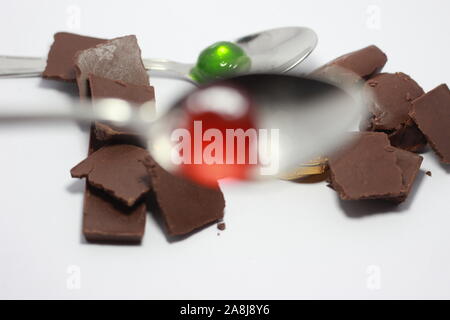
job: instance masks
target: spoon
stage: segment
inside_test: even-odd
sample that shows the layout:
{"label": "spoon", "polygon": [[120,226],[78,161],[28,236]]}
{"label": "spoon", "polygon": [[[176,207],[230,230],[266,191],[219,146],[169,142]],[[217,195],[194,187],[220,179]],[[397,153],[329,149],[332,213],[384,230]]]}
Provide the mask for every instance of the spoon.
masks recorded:
{"label": "spoon", "polygon": [[[318,154],[328,154],[336,147],[345,142],[345,133],[359,121],[363,104],[355,98],[357,94],[350,94],[337,86],[321,81],[298,76],[277,74],[249,74],[222,80],[196,88],[184,96],[165,113],[155,118],[153,102],[136,107],[121,100],[107,99],[91,105],[75,102],[74,108],[66,109],[51,107],[47,104],[32,109],[37,111],[20,113],[15,109],[9,113],[0,108],[0,124],[4,125],[26,120],[31,121],[80,120],[85,122],[100,121],[110,123],[130,129],[142,136],[150,153],[160,165],[170,172],[183,175],[206,185],[224,176],[244,180],[250,180],[278,176],[297,167],[299,162],[311,159]],[[236,153],[228,160],[229,150],[224,147],[228,142],[228,130],[232,130],[236,133],[240,128],[248,135],[248,144],[236,142]],[[219,139],[224,143],[217,143],[214,155],[222,155],[223,162],[208,163],[206,149]],[[180,162],[180,146],[184,142],[183,158],[189,152],[190,161]],[[243,163],[238,161],[240,149],[248,155]],[[256,151],[257,163],[251,163],[250,153]],[[214,140],[206,138],[209,129],[214,129]],[[195,126],[199,121],[205,130],[197,131]],[[196,158],[196,146],[200,148],[200,162]],[[250,143],[253,132],[256,140]],[[180,131],[186,135],[180,140]]]}
{"label": "spoon", "polygon": [[[270,72],[272,73],[285,72],[293,68],[306,58],[314,49],[317,43],[317,37],[314,31],[305,27],[284,27],[264,31],[245,36],[237,39],[233,42],[223,42],[224,49],[230,49],[230,46],[238,46],[250,60],[249,68],[245,68],[245,72]],[[44,70],[46,65],[46,58],[41,58],[10,56],[0,56],[0,78],[11,77],[31,77],[40,76]],[[197,64],[176,62],[165,59],[142,59],[146,69],[152,72],[152,75],[166,77],[174,77],[196,83],[201,79],[194,77],[192,72],[195,67],[200,65],[202,61],[197,61]],[[228,68],[239,70],[238,66],[229,61],[218,61],[226,64]],[[213,48],[221,50],[220,44]],[[211,54],[211,46],[203,51],[208,50]],[[217,55],[217,51],[212,53]],[[231,56],[232,60],[236,56]],[[226,69],[222,67],[222,72]]]}

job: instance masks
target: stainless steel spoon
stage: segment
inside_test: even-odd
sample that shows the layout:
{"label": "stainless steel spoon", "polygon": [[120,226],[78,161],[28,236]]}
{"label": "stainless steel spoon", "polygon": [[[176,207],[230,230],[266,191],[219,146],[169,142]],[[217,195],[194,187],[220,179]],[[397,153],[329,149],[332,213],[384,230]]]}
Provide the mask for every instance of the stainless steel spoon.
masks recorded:
{"label": "stainless steel spoon", "polygon": [[[233,41],[243,48],[246,53],[251,59],[252,63],[250,72],[285,72],[293,68],[306,58],[314,49],[317,43],[317,36],[313,30],[305,27],[284,27],[264,31],[245,36],[237,39]],[[46,65],[46,58],[7,56],[0,56],[0,78],[13,77],[33,77],[40,76],[44,70]],[[153,76],[173,77],[193,82],[195,81],[190,77],[190,71],[195,65],[191,63],[183,63],[172,61],[165,59],[143,59],[145,68],[151,72]]]}
{"label": "stainless steel spoon", "polygon": [[238,88],[246,93],[254,103],[257,120],[257,130],[264,129],[269,135],[276,134],[276,140],[270,140],[271,146],[266,157],[270,159],[271,170],[256,172],[254,177],[275,176],[298,167],[298,163],[311,159],[318,154],[329,154],[330,150],[342,143],[346,132],[359,121],[363,107],[362,102],[357,99],[359,87],[354,87],[354,94],[328,83],[302,77],[277,74],[249,74],[219,81],[209,86],[202,86],[185,95],[165,113],[154,119],[154,106],[151,102],[140,107],[133,107],[125,101],[108,99],[92,105],[75,102],[73,107],[69,109],[56,108],[47,104],[34,107],[32,112],[20,112],[10,107],[11,113],[0,107],[0,125],[4,126],[19,121],[33,121],[80,120],[86,122],[99,121],[112,122],[116,126],[123,126],[140,134],[146,142],[150,153],[163,167],[172,172],[177,172],[176,164],[171,160],[176,143],[173,139],[173,134],[184,120],[189,120],[191,111],[184,102],[200,92],[210,89],[207,101],[208,111],[223,114],[230,114],[230,108],[234,102],[233,92],[229,92],[229,87]]}

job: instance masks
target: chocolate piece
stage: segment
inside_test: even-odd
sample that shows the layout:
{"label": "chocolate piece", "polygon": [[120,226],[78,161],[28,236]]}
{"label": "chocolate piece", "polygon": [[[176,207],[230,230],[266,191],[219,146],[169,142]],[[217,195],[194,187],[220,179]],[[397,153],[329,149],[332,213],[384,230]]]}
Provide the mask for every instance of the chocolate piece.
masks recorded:
{"label": "chocolate piece", "polygon": [[94,242],[107,242],[130,243],[136,243],[140,242],[143,236],[145,228],[146,212],[146,206],[143,201],[131,207],[126,206],[100,191],[87,184],[85,192],[83,215],[83,233],[87,241]]}
{"label": "chocolate piece", "polygon": [[341,82],[347,79],[353,82],[359,78],[366,79],[381,71],[387,61],[387,57],[375,44],[362,49],[354,51],[339,57],[316,70],[312,74],[314,77],[323,78],[340,83]]}
{"label": "chocolate piece", "polygon": [[432,176],[432,172],[430,171],[426,171],[426,175],[430,176],[431,178]]}
{"label": "chocolate piece", "polygon": [[106,146],[94,152],[71,170],[72,177],[82,178],[86,178],[90,185],[104,191],[128,206],[132,206],[146,193],[150,190],[150,181],[146,170],[141,161],[149,154],[146,150],[132,145],[121,144],[117,145]]}
{"label": "chocolate piece", "polygon": [[404,201],[410,192],[412,188],[414,182],[419,171],[421,164],[423,160],[423,157],[411,152],[397,148],[393,148],[397,158],[397,166],[401,169],[402,173],[402,181],[403,185],[402,192],[402,196],[396,198],[390,199],[397,203]]}
{"label": "chocolate piece", "polygon": [[[141,105],[155,100],[154,87],[147,85],[135,85],[123,82],[123,81],[108,79],[91,74],[88,76],[91,95],[94,102],[99,99],[104,98],[115,98],[124,100],[137,105]],[[99,122],[95,122],[96,134],[97,139],[102,140],[106,140],[113,139],[121,141],[129,139],[133,139],[134,133],[124,128],[119,128],[113,125]]]}
{"label": "chocolate piece", "polygon": [[226,228],[226,224],[223,222],[220,223],[219,224],[218,222],[217,227],[220,231],[224,231]]}
{"label": "chocolate piece", "polygon": [[379,199],[383,199],[393,201],[399,203],[405,200],[410,191],[422,161],[422,157],[407,151],[390,146],[387,135],[383,133],[373,132],[353,133],[353,141],[338,152],[329,158],[330,179],[332,188],[337,191],[341,199],[346,200]]}
{"label": "chocolate piece", "polygon": [[370,131],[380,131],[388,134],[392,145],[403,149],[416,152],[422,150],[426,144],[426,139],[411,119],[409,115],[412,106],[411,101],[420,96],[424,93],[422,88],[413,80],[408,75],[401,73],[382,73],[368,80],[365,85],[365,93],[369,101],[369,110],[371,117],[367,123],[367,128],[361,128]]}
{"label": "chocolate piece", "polygon": [[222,193],[217,184],[217,189],[208,188],[197,184],[181,177],[170,174],[158,165],[151,157],[147,157],[144,162],[151,177],[156,200],[158,204],[164,220],[169,235],[173,236],[184,235],[204,226],[223,218],[224,213],[225,201]]}
{"label": "chocolate piece", "polygon": [[113,39],[89,49],[78,52],[75,57],[77,81],[81,98],[88,96],[88,78],[89,74],[93,74],[102,77],[115,80],[120,80],[124,82],[136,85],[149,85],[149,79],[141,58],[141,51],[137,43],[137,38],[133,35]]}
{"label": "chocolate piece", "polygon": [[51,47],[48,55],[46,67],[42,75],[44,78],[48,78],[67,81],[75,81],[76,77],[75,72],[74,56],[78,51],[93,47],[108,40],[103,39],[88,37],[66,32],[59,32],[54,35],[54,41]]}
{"label": "chocolate piece", "polygon": [[[145,202],[137,202],[133,207],[128,207],[107,194],[91,186],[87,181],[84,195],[83,218],[83,233],[87,241],[94,242],[107,242],[136,243],[140,242],[144,234],[146,215],[146,206]],[[105,144],[95,139],[94,128],[91,128],[91,134],[89,150],[90,155],[100,146]]]}
{"label": "chocolate piece", "polygon": [[411,116],[417,124],[419,128],[425,135],[428,141],[435,152],[443,163],[450,164],[450,91],[446,84],[442,84],[426,94],[413,101]]}

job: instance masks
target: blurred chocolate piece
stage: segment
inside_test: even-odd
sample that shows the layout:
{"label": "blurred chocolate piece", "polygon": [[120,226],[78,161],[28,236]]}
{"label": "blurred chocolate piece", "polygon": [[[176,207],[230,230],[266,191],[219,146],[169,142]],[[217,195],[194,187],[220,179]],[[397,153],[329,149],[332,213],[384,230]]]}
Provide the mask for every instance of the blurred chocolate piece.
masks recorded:
{"label": "blurred chocolate piece", "polygon": [[87,97],[89,93],[88,82],[88,75],[92,74],[97,76],[114,80],[118,80],[135,85],[149,85],[149,80],[148,75],[141,58],[141,51],[138,45],[136,37],[133,35],[113,39],[89,49],[78,52],[75,57],[76,72],[77,82],[81,98]]}
{"label": "blurred chocolate piece", "polygon": [[42,76],[45,78],[68,81],[76,81],[74,57],[78,51],[93,47],[99,44],[106,42],[107,40],[103,39],[88,37],[66,32],[59,32],[54,35],[54,41],[50,49],[47,60],[47,64]]}
{"label": "blurred chocolate piece", "polygon": [[381,71],[387,61],[387,57],[375,44],[362,49],[351,52],[337,58],[314,71],[311,75],[318,78],[328,80],[339,83],[348,82],[352,83],[361,79],[367,79]]}
{"label": "blurred chocolate piece", "polygon": [[432,148],[443,163],[450,164],[450,91],[446,84],[442,84],[426,94],[413,101],[413,106],[410,115],[426,137]]}
{"label": "blurred chocolate piece", "polygon": [[361,129],[369,131],[378,131],[388,133],[392,145],[409,151],[417,152],[422,151],[426,144],[425,137],[412,120],[409,115],[412,105],[412,101],[424,93],[423,89],[413,80],[407,75],[403,73],[383,73],[375,76],[366,82],[364,90],[369,103],[369,109],[370,117]]}
{"label": "blurred chocolate piece", "polygon": [[387,200],[399,203],[405,200],[410,191],[422,161],[422,157],[407,151],[392,147],[389,142],[387,135],[380,132],[361,132],[351,134],[351,142],[344,147],[329,158],[330,182],[332,188],[337,191],[341,199],[346,200],[381,199]]}
{"label": "blurred chocolate piece", "polygon": [[142,163],[144,159],[148,154],[147,150],[131,145],[119,144],[117,145],[105,146],[91,154],[71,170],[72,177],[81,178],[86,178],[90,185],[105,192],[128,206],[132,206],[146,193],[150,190],[150,180],[146,170]]}
{"label": "blurred chocolate piece", "polygon": [[[147,103],[153,103],[152,109],[154,109],[154,102],[155,96],[153,87],[148,85],[134,85],[117,80],[113,80],[96,76],[92,74],[88,76],[91,95],[94,102],[99,99],[106,98],[115,98],[124,100],[138,106]],[[112,139],[119,142],[130,139],[138,139],[134,137],[135,133],[129,128],[121,128],[108,123],[95,122],[96,135],[98,140],[107,140]]]}
{"label": "blurred chocolate piece", "polygon": [[215,189],[204,187],[184,178],[170,174],[158,165],[151,157],[147,157],[144,162],[151,177],[156,200],[165,223],[167,231],[170,236],[174,236],[185,235],[193,231],[223,218],[224,214],[225,201],[222,193],[218,185]]}
{"label": "blurred chocolate piece", "polygon": [[[88,242],[123,243],[139,243],[144,235],[147,209],[144,201],[140,201],[130,208],[106,193],[92,186],[87,181],[84,195],[83,216],[83,234]],[[106,143],[99,141],[95,138],[94,129],[91,128],[90,142],[89,147],[89,154],[93,153]]]}

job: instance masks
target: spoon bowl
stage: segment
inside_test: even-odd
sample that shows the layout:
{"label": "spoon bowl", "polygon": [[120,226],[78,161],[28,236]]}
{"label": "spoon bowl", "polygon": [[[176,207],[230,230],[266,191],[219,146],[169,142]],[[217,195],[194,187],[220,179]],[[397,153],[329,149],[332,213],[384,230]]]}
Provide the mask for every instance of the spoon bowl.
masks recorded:
{"label": "spoon bowl", "polygon": [[264,31],[253,34],[240,38],[234,41],[250,56],[252,63],[251,72],[287,72],[296,66],[306,58],[316,47],[318,40],[316,33],[311,29],[304,27],[283,27]]}

